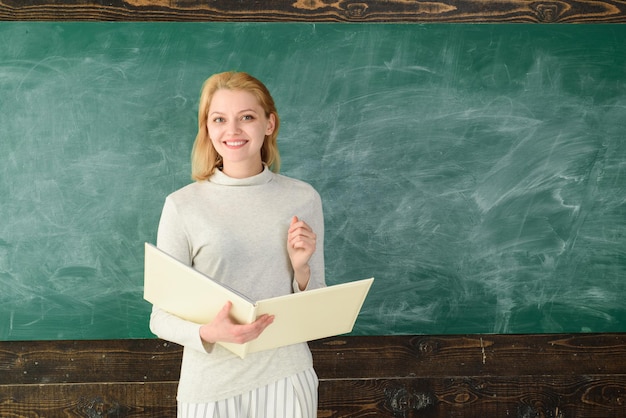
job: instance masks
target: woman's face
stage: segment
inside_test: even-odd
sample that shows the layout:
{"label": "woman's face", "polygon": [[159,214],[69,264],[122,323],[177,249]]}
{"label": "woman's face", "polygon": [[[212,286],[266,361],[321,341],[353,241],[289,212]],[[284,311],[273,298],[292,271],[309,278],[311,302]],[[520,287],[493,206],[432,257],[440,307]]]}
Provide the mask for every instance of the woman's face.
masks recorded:
{"label": "woman's face", "polygon": [[223,171],[227,174],[251,175],[258,174],[262,168],[261,149],[266,135],[270,135],[274,131],[275,125],[275,116],[266,117],[263,109],[254,95],[248,91],[238,90],[219,89],[214,93],[208,110],[207,123],[208,134],[216,150],[223,159]]}

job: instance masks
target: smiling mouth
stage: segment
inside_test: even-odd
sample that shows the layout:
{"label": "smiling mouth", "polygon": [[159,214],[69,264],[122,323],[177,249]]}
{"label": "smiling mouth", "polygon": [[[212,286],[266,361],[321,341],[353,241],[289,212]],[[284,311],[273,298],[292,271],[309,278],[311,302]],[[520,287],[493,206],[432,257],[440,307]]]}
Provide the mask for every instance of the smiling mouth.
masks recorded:
{"label": "smiling mouth", "polygon": [[239,147],[244,145],[248,142],[244,140],[240,140],[238,141],[225,141],[225,145],[229,147]]}

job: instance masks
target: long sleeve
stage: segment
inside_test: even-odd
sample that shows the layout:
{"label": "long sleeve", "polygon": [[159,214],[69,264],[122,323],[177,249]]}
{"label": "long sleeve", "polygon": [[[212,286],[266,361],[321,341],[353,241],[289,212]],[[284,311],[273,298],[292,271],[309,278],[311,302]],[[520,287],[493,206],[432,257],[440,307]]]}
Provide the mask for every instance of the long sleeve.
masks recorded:
{"label": "long sleeve", "polygon": [[[213,346],[209,344],[204,344],[200,337],[200,325],[180,318],[154,306],[150,318],[150,330],[160,338],[200,351],[209,352]],[[181,223],[174,203],[168,197],[164,205],[159,226],[157,238],[157,247],[171,255],[187,265],[191,265],[191,253],[182,222]]]}

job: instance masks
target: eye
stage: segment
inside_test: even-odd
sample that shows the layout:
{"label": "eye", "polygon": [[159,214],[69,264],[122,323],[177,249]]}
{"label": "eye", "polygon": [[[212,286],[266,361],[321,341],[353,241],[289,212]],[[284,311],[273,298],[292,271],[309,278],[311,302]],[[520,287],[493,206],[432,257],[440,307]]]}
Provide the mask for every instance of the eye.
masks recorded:
{"label": "eye", "polygon": [[255,119],[254,115],[250,114],[246,114],[242,116],[242,120],[245,121],[251,121]]}
{"label": "eye", "polygon": [[219,116],[212,119],[214,120],[211,120],[215,123],[222,123],[226,120],[223,117]]}

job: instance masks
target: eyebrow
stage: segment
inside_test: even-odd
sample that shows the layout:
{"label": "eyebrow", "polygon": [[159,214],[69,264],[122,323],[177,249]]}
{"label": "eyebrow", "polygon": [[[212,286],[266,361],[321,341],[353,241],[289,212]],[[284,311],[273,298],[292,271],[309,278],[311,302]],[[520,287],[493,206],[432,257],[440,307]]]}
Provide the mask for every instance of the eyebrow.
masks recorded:
{"label": "eyebrow", "polygon": [[[258,114],[259,113],[255,110],[251,108],[247,109],[243,109],[243,110],[236,112],[239,114],[248,112],[252,112],[256,114]],[[209,113],[209,115],[218,114],[225,114],[225,112],[219,111],[212,111],[214,112]]]}

